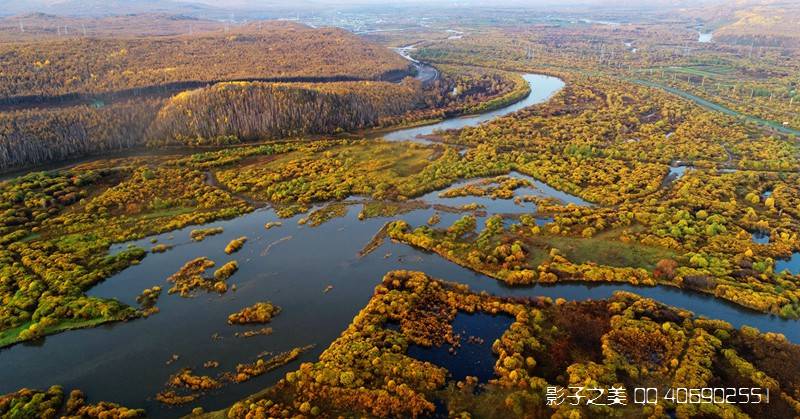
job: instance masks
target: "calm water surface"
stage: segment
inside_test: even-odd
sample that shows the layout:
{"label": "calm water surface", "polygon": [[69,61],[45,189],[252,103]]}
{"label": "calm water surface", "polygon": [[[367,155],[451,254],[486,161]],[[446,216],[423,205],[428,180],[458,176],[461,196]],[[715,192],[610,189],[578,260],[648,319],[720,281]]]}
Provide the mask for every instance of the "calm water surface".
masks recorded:
{"label": "calm water surface", "polygon": [[451,346],[447,344],[428,348],[412,344],[407,351],[408,356],[446,368],[449,372],[451,379],[463,380],[468,376],[474,376],[482,383],[486,382],[494,376],[494,366],[496,362],[496,357],[492,350],[492,345],[495,340],[501,337],[514,321],[513,317],[506,315],[494,315],[483,313],[470,314],[459,312],[452,323],[453,333],[459,336],[460,346],[450,352]]}
{"label": "calm water surface", "polygon": [[800,252],[795,252],[790,259],[786,260],[776,260],[775,267],[775,272],[780,272],[784,270],[788,270],[790,272],[795,275],[800,274]]}
{"label": "calm water surface", "polygon": [[[148,255],[140,264],[125,270],[90,290],[89,295],[118,299],[131,305],[142,290],[158,284],[165,290],[157,304],[161,312],[149,318],[59,334],[35,343],[17,345],[0,351],[0,393],[12,392],[22,387],[44,388],[57,383],[68,389],[82,389],[94,400],[109,400],[133,407],[145,407],[150,417],[173,417],[187,413],[198,404],[209,410],[222,408],[275,382],[287,372],[297,368],[297,361],[242,384],[230,384],[184,407],[169,408],[153,399],[170,375],[187,366],[199,373],[215,376],[220,372],[233,370],[237,363],[252,362],[264,351],[275,353],[314,343],[317,347],[301,356],[299,361],[313,361],[347,326],[366,303],[385,272],[396,269],[419,270],[436,277],[467,284],[474,290],[505,296],[551,296],[575,300],[608,298],[616,290],[627,290],[713,318],[725,319],[738,327],[745,324],[787,335],[792,341],[800,341],[798,324],[753,312],[704,295],[664,287],[640,288],[628,285],[570,283],[519,288],[510,287],[430,254],[388,241],[366,257],[358,258],[357,253],[390,217],[358,221],[359,206],[353,204],[346,215],[314,228],[297,224],[302,215],[282,220],[283,226],[265,230],[264,223],[279,220],[272,209],[262,209],[238,218],[209,224],[224,227],[224,233],[196,243],[189,239],[191,227],[153,237],[159,242],[176,245],[165,253]],[[220,265],[235,258],[241,269],[227,282],[239,288],[224,295],[200,293],[191,299],[167,294],[166,278],[190,259],[206,255]],[[226,325],[227,315],[253,303],[267,300],[281,306],[284,311],[271,322],[274,334],[243,339],[232,336],[247,327]],[[420,198],[428,202],[455,205],[476,202],[485,206],[490,213],[518,214],[537,210],[532,202],[517,206],[512,201],[470,197],[443,199],[435,191]],[[538,102],[529,99],[492,114],[459,119],[390,135],[396,140],[443,128],[456,128],[481,122]],[[563,85],[558,79],[545,76],[525,75],[534,87],[531,96],[543,102]],[[577,205],[592,204],[536,181],[534,187],[518,189],[514,194],[549,196]],[[398,216],[413,225],[423,225],[435,210],[423,209]],[[232,256],[222,251],[229,240],[243,235],[250,238],[242,250]],[[481,333],[480,317],[459,317],[457,326]],[[132,244],[148,249],[153,245],[148,239],[113,246],[113,252]],[[463,215],[441,213],[442,225],[448,225]],[[461,354],[468,359],[485,355],[478,346]],[[218,369],[203,369],[202,364],[212,359],[221,362]],[[174,354],[180,356],[176,362],[165,365]],[[489,322],[484,331],[497,330]],[[216,333],[223,339],[211,339]]]}
{"label": "calm water surface", "polygon": [[537,74],[524,74],[523,78],[531,85],[531,93],[524,99],[509,106],[485,113],[457,118],[448,119],[436,124],[400,130],[385,134],[384,138],[391,141],[412,141],[422,143],[429,143],[429,141],[418,137],[432,134],[438,130],[457,129],[476,125],[508,114],[533,105],[541,103],[547,100],[564,86],[564,82],[560,78]]}

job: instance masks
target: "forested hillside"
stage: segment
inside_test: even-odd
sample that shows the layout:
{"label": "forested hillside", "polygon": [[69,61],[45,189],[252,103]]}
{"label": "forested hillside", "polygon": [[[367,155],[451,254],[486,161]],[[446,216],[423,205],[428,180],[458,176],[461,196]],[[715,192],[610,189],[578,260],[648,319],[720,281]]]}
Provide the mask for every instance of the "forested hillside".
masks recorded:
{"label": "forested hillside", "polygon": [[518,74],[452,65],[443,65],[425,85],[408,77],[413,73],[409,62],[395,52],[341,29],[311,27],[283,21],[262,21],[234,24],[159,14],[85,18],[36,14],[0,19],[0,168],[0,172],[73,158],[144,146],[183,145],[220,145],[258,140],[272,140],[310,134],[326,134],[414,123],[494,108],[520,99],[530,91]]}
{"label": "forested hillside", "polygon": [[0,18],[0,42],[15,42],[47,39],[92,37],[147,36],[155,35],[162,36],[186,34],[197,34],[205,32],[221,31],[225,29],[225,22],[196,18],[184,15],[154,13],[150,13],[95,17],[80,17],[56,15],[45,13],[30,13]]}
{"label": "forested hillside", "polygon": [[[261,22],[232,26],[186,18],[171,18],[160,16],[128,16],[97,19],[67,18],[36,15],[15,19],[20,33],[38,33],[34,41],[0,42],[0,143],[0,171],[144,145],[173,143],[208,144],[228,135],[243,139],[276,138],[299,133],[332,133],[337,130],[375,126],[382,117],[402,115],[416,106],[422,88],[412,80],[401,84],[366,81],[391,78],[396,81],[409,73],[408,61],[391,51],[340,29],[317,29],[288,22]],[[335,83],[330,86],[299,84],[272,85],[261,81],[325,81],[362,79],[366,82]],[[170,35],[184,25],[198,25],[195,34]],[[10,32],[11,17],[0,22],[0,33]],[[145,30],[148,17],[153,17],[151,32]],[[259,80],[251,83],[225,83],[232,80]],[[74,32],[75,27],[86,28],[87,36]],[[56,23],[73,27],[73,32],[52,25]]]}
{"label": "forested hillside", "polygon": [[92,38],[86,37],[0,44],[0,62],[4,63],[0,77],[0,97],[4,103],[14,103],[31,96],[53,96],[69,94],[95,94],[186,81],[217,81],[268,78],[320,78],[343,77],[358,79],[376,79],[404,73],[409,65],[403,58],[383,47],[369,43],[344,30],[328,28],[314,29],[301,25],[282,22],[247,24],[229,32],[222,31],[209,34],[160,37],[126,38]]}
{"label": "forested hillside", "polygon": [[326,134],[375,126],[398,117],[415,108],[421,100],[421,89],[418,83],[410,79],[400,84],[384,82],[302,83],[277,84],[256,82],[221,83],[210,87],[184,92],[167,99],[153,99],[125,101],[102,107],[80,106],[51,109],[33,109],[0,113],[0,171],[28,165],[37,165],[79,156],[148,145],[219,145],[244,141],[275,139],[304,134]]}
{"label": "forested hillside", "polygon": [[747,45],[777,47],[796,48],[800,47],[800,27],[797,23],[797,19],[800,15],[800,6],[795,2],[766,2],[759,4],[739,4],[730,7],[730,14],[723,25],[715,31],[714,37],[725,42]]}
{"label": "forested hillside", "polygon": [[138,96],[107,94],[108,103],[102,100],[68,102],[63,105],[29,107],[0,113],[0,172],[94,154],[145,146],[181,145],[190,146],[215,146],[251,141],[273,140],[310,134],[331,134],[373,127],[383,127],[413,123],[461,114],[478,112],[518,100],[529,91],[523,80],[515,74],[454,66],[442,66],[440,78],[424,88],[419,81],[409,78],[397,83],[381,81],[363,81],[308,83],[272,83],[257,81],[222,82],[173,94],[159,90]]}
{"label": "forested hillside", "polygon": [[419,83],[410,79],[400,84],[384,82],[355,82],[308,84],[275,84],[255,82],[222,83],[206,88],[182,93],[170,99],[158,114],[148,135],[150,144],[157,144],[177,142],[189,145],[219,144],[306,134],[322,134],[353,130],[378,125],[382,118],[400,115],[414,108],[419,102],[421,91]]}
{"label": "forested hillside", "polygon": [[0,171],[27,165],[37,165],[83,155],[123,149],[141,145],[147,129],[163,101],[159,99],[141,100],[122,102],[101,108],[85,106],[51,109],[37,109],[0,113]]}

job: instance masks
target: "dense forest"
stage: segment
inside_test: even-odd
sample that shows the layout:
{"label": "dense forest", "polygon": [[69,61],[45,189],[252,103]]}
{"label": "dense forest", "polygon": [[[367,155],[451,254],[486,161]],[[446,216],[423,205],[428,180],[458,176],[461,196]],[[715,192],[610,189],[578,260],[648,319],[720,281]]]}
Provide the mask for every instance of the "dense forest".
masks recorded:
{"label": "dense forest", "polygon": [[[31,41],[0,44],[0,56],[8,64],[0,75],[4,111],[0,113],[0,171],[148,145],[222,145],[254,140],[270,140],[312,134],[332,134],[372,127],[398,125],[491,109],[520,99],[530,91],[518,74],[464,67],[442,66],[440,77],[424,87],[412,80],[398,81],[408,72],[408,62],[393,52],[338,29],[313,29],[302,25],[283,22],[241,24],[232,31],[202,30],[192,35],[105,37],[41,37]],[[92,23],[104,27],[121,18],[108,18]],[[135,16],[116,23],[123,25],[137,21]],[[378,81],[389,76],[395,83]],[[308,83],[301,80],[319,80],[325,83]],[[175,26],[164,22],[165,30]],[[272,83],[279,79],[293,83]],[[47,18],[33,16],[34,22]]]}
{"label": "dense forest", "polygon": [[[256,23],[237,26],[235,31],[213,31],[208,22],[202,22],[207,30],[192,34],[164,36],[139,35],[95,38],[82,36],[47,38],[0,44],[0,59],[5,63],[0,76],[0,102],[6,106],[0,114],[0,171],[151,144],[183,143],[210,144],[234,137],[238,140],[277,138],[308,133],[328,133],[386,123],[423,103],[419,87],[410,81],[395,85],[386,82],[337,84],[332,86],[312,85],[225,84],[206,87],[190,93],[171,95],[207,83],[236,79],[300,80],[375,79],[390,78],[398,80],[409,73],[408,62],[388,49],[367,42],[341,29],[315,29],[302,25],[283,22]],[[101,19],[94,23],[102,28],[118,24],[130,28],[131,22],[143,22],[148,16]],[[222,102],[237,97],[241,106],[223,108]],[[166,18],[165,31],[177,25]],[[37,22],[47,17],[31,16]]]}
{"label": "dense forest", "polygon": [[311,134],[331,134],[356,131],[364,128],[400,125],[461,114],[485,111],[518,100],[529,92],[528,86],[518,75],[444,65],[441,77],[426,87],[409,77],[400,82],[368,81],[313,83],[224,82],[167,96],[161,94],[76,106],[33,108],[0,113],[0,171],[54,162],[77,157],[146,146],[182,145],[193,146],[223,145],[258,140],[274,140]]}
{"label": "dense forest", "polygon": [[714,36],[723,41],[736,44],[791,48],[800,48],[800,30],[797,26],[797,20],[800,15],[800,6],[792,2],[773,2],[748,4],[745,2],[739,5],[726,5],[718,6],[723,10],[721,19],[722,25],[715,32]]}
{"label": "dense forest", "polygon": [[393,73],[405,73],[409,67],[407,61],[386,48],[367,42],[342,29],[313,29],[299,24],[272,22],[243,27],[236,31],[167,37],[107,38],[88,38],[62,39],[0,44],[0,60],[5,64],[0,79],[0,96],[6,104],[28,96],[54,96],[74,93],[93,94],[186,81],[216,81],[267,78],[326,77],[344,76],[362,79],[378,79]]}
{"label": "dense forest", "polygon": [[185,92],[171,98],[158,113],[149,130],[148,137],[151,144],[175,142],[190,145],[222,144],[234,142],[286,137],[308,134],[327,134],[353,130],[379,125],[383,118],[401,115],[417,107],[421,96],[420,83],[410,80],[399,84],[384,82],[352,82],[317,84],[272,84],[256,82],[246,83],[221,83],[208,88]]}
{"label": "dense forest", "polygon": [[16,168],[47,163],[90,154],[121,150],[144,144],[147,130],[162,105],[163,99],[140,99],[120,102],[101,107],[83,106],[49,109],[32,109],[0,113],[0,171]]}

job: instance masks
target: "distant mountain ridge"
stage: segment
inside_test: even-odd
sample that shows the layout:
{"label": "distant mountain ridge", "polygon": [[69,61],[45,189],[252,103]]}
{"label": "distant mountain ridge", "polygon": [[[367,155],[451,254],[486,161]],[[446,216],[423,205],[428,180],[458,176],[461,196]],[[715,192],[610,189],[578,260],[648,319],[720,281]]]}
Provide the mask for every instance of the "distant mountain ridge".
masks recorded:
{"label": "distant mountain ridge", "polygon": [[6,16],[31,13],[41,13],[66,16],[104,16],[147,13],[184,14],[192,16],[203,16],[207,17],[217,15],[222,18],[229,11],[205,4],[167,0],[28,0],[24,1],[14,0],[0,0],[0,15]]}
{"label": "distant mountain ridge", "polygon": [[0,42],[18,42],[59,38],[94,37],[163,36],[211,32],[224,30],[228,23],[187,14],[141,13],[134,13],[115,16],[67,16],[38,12],[30,12],[11,16],[0,17]]}

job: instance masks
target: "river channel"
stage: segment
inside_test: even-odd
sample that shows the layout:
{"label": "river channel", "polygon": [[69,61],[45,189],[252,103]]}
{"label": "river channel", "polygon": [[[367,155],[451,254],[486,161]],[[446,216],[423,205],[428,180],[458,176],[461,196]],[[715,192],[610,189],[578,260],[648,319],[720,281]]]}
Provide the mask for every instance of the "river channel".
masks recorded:
{"label": "river channel", "polygon": [[[280,220],[271,208],[264,208],[238,218],[209,224],[225,228],[223,233],[196,243],[189,238],[190,227],[133,242],[114,245],[112,253],[132,244],[148,249],[156,242],[176,245],[168,252],[148,255],[140,264],[129,268],[91,289],[89,295],[114,298],[135,306],[135,298],[143,289],[158,285],[168,290],[166,278],[191,259],[205,255],[220,265],[235,258],[241,269],[227,281],[238,288],[223,295],[201,293],[193,299],[163,293],[157,304],[161,311],[149,318],[62,333],[37,342],[17,345],[0,351],[0,394],[26,387],[44,389],[54,384],[85,391],[92,401],[109,400],[128,406],[146,408],[149,417],[174,417],[188,413],[193,406],[202,406],[208,411],[222,408],[272,384],[303,362],[316,360],[321,352],[340,334],[371,297],[374,288],[386,272],[397,269],[419,270],[438,278],[467,284],[474,290],[505,296],[549,296],[575,300],[607,298],[616,290],[627,290],[712,318],[723,319],[737,326],[750,325],[765,331],[784,333],[791,341],[800,341],[797,323],[746,310],[709,296],[663,287],[638,287],[622,284],[599,284],[567,283],[555,285],[513,288],[435,256],[389,240],[364,258],[357,253],[389,219],[403,219],[416,226],[424,224],[435,210],[429,207],[390,218],[357,219],[360,204],[352,197],[347,215],[314,227],[297,224],[302,215]],[[193,368],[196,373],[215,376],[220,372],[234,370],[237,363],[250,363],[265,351],[275,353],[310,344],[317,345],[294,362],[245,383],[226,385],[183,407],[175,408],[162,405],[154,398],[171,375],[183,368]],[[528,73],[524,77],[532,86],[532,94],[519,103],[481,115],[448,120],[435,124],[386,134],[389,140],[412,140],[436,130],[472,126],[546,100],[564,85],[558,78]],[[284,309],[270,324],[274,334],[240,339],[233,334],[248,328],[227,325],[228,314],[259,301],[270,301]],[[535,204],[485,198],[440,198],[436,191],[419,198],[430,204],[460,205],[471,201],[485,206],[488,214],[535,212]],[[591,204],[534,180],[534,187],[517,190],[516,195],[538,194],[578,205]],[[242,235],[250,238],[241,251],[229,256],[223,250],[227,242]],[[462,215],[442,212],[441,225],[448,225]],[[202,363],[213,360],[221,364],[215,369],[204,369]],[[264,229],[265,222],[282,221],[282,226]],[[177,354],[177,360],[166,365]]]}

